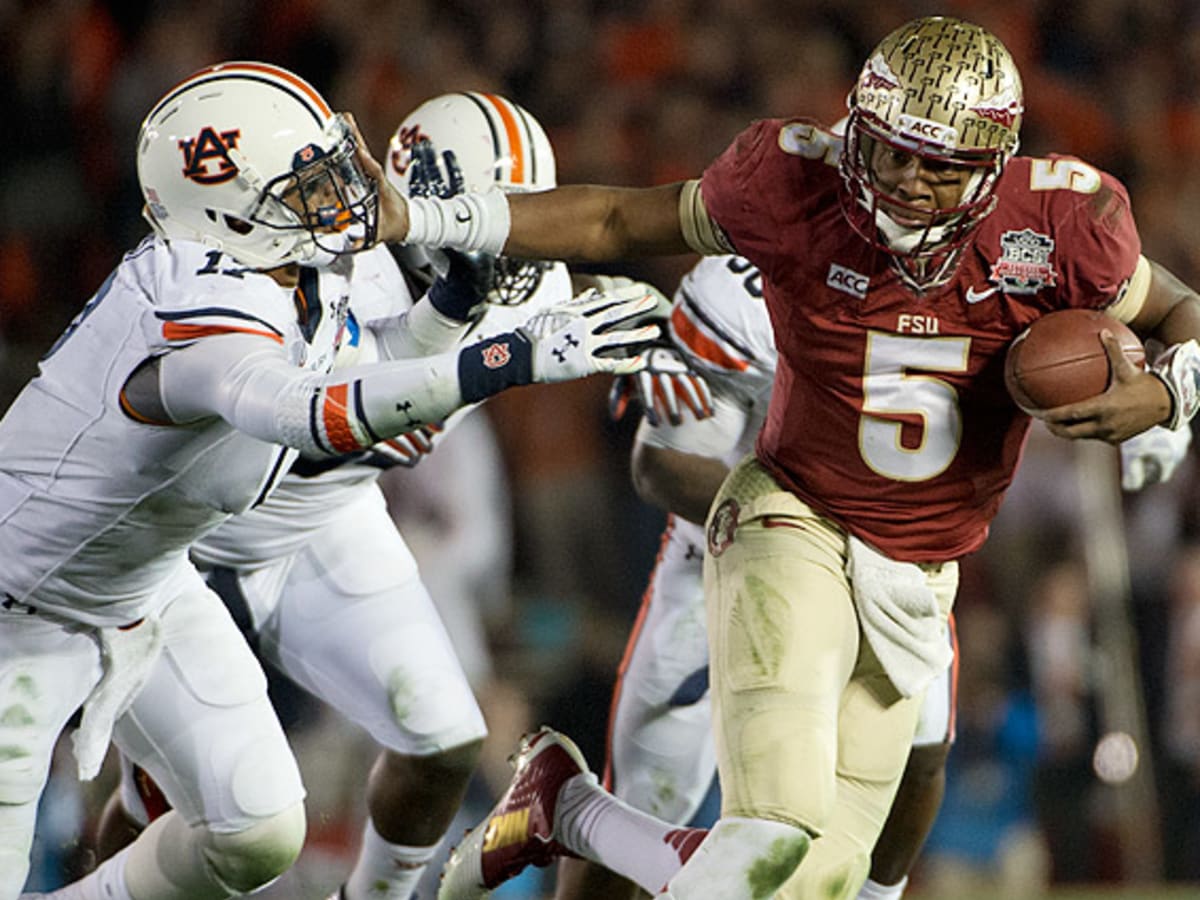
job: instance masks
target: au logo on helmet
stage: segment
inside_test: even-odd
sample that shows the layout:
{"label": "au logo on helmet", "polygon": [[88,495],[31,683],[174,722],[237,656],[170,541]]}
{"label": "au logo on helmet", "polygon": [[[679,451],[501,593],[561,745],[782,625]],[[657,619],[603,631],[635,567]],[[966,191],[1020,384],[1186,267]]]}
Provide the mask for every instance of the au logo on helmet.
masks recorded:
{"label": "au logo on helmet", "polygon": [[219,132],[210,126],[202,129],[197,137],[177,141],[184,158],[183,176],[200,184],[212,185],[227,182],[236,176],[238,169],[229,157],[229,150],[236,149],[240,133],[239,128]]}
{"label": "au logo on helmet", "polygon": [[402,124],[393,138],[389,154],[389,161],[392,171],[398,176],[404,176],[413,160],[412,149],[419,140],[430,140],[428,136],[422,133],[420,123],[407,126]]}

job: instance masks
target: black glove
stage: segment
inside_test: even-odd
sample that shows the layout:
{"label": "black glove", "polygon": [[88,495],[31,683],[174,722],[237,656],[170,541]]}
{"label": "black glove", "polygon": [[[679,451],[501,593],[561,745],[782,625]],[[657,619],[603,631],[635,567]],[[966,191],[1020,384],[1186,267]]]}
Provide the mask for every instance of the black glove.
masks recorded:
{"label": "black glove", "polygon": [[488,254],[443,250],[450,265],[446,274],[437,277],[428,292],[428,297],[434,308],[447,317],[459,322],[473,322],[480,317],[494,280],[495,258]]}
{"label": "black glove", "polygon": [[465,180],[453,150],[443,150],[442,157],[445,168],[445,176],[438,164],[436,152],[431,142],[424,138],[413,144],[409,173],[409,195],[413,197],[433,197],[446,199],[463,192],[465,185]]}

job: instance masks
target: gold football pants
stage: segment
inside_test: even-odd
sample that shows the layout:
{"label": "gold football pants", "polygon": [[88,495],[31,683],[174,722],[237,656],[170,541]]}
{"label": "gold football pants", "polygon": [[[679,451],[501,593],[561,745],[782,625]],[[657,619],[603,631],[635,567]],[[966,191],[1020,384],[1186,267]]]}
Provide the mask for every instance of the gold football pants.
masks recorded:
{"label": "gold football pants", "polygon": [[[869,857],[892,802],[911,747],[922,697],[901,698],[861,634],[846,572],[847,532],[782,489],[751,455],[731,472],[714,502],[709,518],[705,578],[715,736],[725,815],[770,819],[803,827],[817,837],[803,863],[778,896],[790,900],[853,898],[869,870]],[[924,566],[944,617],[948,616],[957,585],[956,563]]]}

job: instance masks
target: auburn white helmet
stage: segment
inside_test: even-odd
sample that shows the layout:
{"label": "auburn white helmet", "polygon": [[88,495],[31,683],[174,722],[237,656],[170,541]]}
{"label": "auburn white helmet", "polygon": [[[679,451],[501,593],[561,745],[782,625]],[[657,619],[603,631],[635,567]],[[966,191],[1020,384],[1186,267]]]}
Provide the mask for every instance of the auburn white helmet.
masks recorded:
{"label": "auburn white helmet", "polygon": [[[853,227],[868,240],[900,258],[902,271],[923,289],[948,280],[960,250],[975,227],[993,209],[995,186],[1006,163],[1017,150],[1023,103],[1021,79],[1013,59],[999,39],[979,26],[950,17],[926,17],[911,21],[886,36],[870,54],[850,95],[845,144],[839,165],[847,188],[842,207]],[[871,154],[877,143],[939,163],[966,167],[972,171],[958,204],[930,212],[912,205],[908,210],[929,221],[924,228],[901,227],[884,212],[883,206],[904,210],[908,206],[896,197],[882,195],[871,173]]]}
{"label": "auburn white helmet", "polygon": [[368,246],[374,239],[377,222],[378,186],[364,174],[356,158],[356,143],[349,128],[311,85],[287,70],[257,62],[221,63],[196,73],[166,94],[144,120],[138,140],[137,164],[147,220],[162,237],[198,241],[223,251],[245,266],[266,269],[292,263],[324,266],[338,254]]}
{"label": "auburn white helmet", "polygon": [[[556,162],[550,142],[538,120],[518,104],[492,93],[460,92],[438,96],[420,105],[402,121],[390,140],[385,170],[388,180],[405,196],[451,196],[462,191],[481,192],[497,186],[507,192],[528,192],[548,190],[556,186]],[[489,300],[509,305],[525,302],[536,289],[549,263],[501,257],[495,261],[495,280]]]}

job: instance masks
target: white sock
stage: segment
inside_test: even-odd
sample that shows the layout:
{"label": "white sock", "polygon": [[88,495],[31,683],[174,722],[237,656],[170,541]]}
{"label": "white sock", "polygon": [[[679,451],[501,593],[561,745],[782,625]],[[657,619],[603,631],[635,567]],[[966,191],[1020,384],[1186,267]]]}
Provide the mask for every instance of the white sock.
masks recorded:
{"label": "white sock", "polygon": [[97,869],[83,878],[53,892],[35,895],[50,900],[133,900],[125,885],[124,870],[128,847],[100,865]]}
{"label": "white sock", "polygon": [[881,885],[869,879],[862,886],[857,896],[857,900],[898,900],[902,897],[908,881],[907,875],[896,884],[891,886]]}
{"label": "white sock", "polygon": [[362,845],[355,865],[345,885],[345,900],[409,900],[423,872],[438,847],[411,847],[389,843],[378,834],[369,817],[363,829]]}
{"label": "white sock", "polygon": [[567,780],[558,799],[556,810],[555,836],[565,847],[636,883],[651,894],[657,893],[681,867],[703,838],[705,832],[667,824],[630,806],[599,786],[593,774],[585,773]]}

